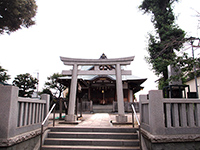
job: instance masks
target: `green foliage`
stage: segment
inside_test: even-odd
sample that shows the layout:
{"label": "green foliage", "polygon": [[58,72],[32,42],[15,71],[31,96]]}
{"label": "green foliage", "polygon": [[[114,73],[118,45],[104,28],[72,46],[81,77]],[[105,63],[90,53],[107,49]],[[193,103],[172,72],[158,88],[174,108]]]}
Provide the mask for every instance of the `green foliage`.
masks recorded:
{"label": "green foliage", "polygon": [[2,34],[5,32],[9,34],[19,29],[21,29],[21,27],[25,27],[27,28],[35,24],[35,22],[33,19],[36,14],[37,8],[37,6],[35,0],[0,0],[0,34]]}
{"label": "green foliage", "polygon": [[164,78],[161,78],[159,81],[158,89],[161,90],[164,88],[162,87],[166,87],[164,86],[168,85],[168,80],[164,80]]}
{"label": "green foliage", "polygon": [[8,79],[9,80],[10,79],[10,75],[7,74],[7,70],[3,68],[0,66],[0,82],[2,83],[6,83]]}
{"label": "green foliage", "polygon": [[[200,65],[200,58],[197,58],[189,57],[187,53],[185,53],[181,56],[177,56],[176,59],[175,58],[173,62],[171,62],[172,65],[177,66],[181,69],[181,74],[178,76],[173,77],[173,78],[177,78],[182,79],[183,85],[187,80],[188,79],[194,79],[194,75],[196,76],[200,76],[200,69],[199,71]],[[194,72],[194,66],[196,66],[197,70],[196,71],[196,75]]]}
{"label": "green foliage", "polygon": [[42,92],[39,93],[39,95],[44,94],[49,94],[50,96],[50,109],[51,107],[52,106],[54,102],[53,103],[54,97],[50,89],[46,88],[45,87],[42,91]]}
{"label": "green foliage", "polygon": [[53,95],[51,91],[47,88],[46,88],[42,90],[43,91],[39,93],[39,95],[44,94],[49,94],[51,98],[52,96],[53,98]]}
{"label": "green foliage", "polygon": [[54,96],[55,97],[60,98],[62,93],[66,88],[63,84],[59,83],[58,80],[59,77],[63,77],[63,75],[58,73],[54,73],[53,75],[47,78],[48,80],[49,81],[45,83],[45,85],[47,88],[52,90],[56,92],[52,92]]}
{"label": "green foliage", "polygon": [[164,80],[160,80],[160,88],[167,85],[168,74],[167,71],[167,67],[176,57],[175,51],[179,51],[185,41],[184,36],[185,38],[185,32],[178,27],[175,23],[175,18],[173,12],[172,5],[175,1],[179,1],[177,0],[144,0],[140,6],[139,8],[145,12],[143,13],[151,13],[152,15],[152,22],[156,31],[156,35],[149,34],[149,38],[148,49],[149,57],[146,57],[147,62],[152,65],[152,70],[154,70],[155,74],[158,75],[162,75],[163,79]]}
{"label": "green foliage", "polygon": [[36,88],[37,83],[38,85],[38,81],[37,79],[32,77],[29,73],[25,73],[27,74],[23,74],[17,75],[17,78],[16,76],[13,82],[13,85],[19,87],[19,96],[24,97],[31,97],[31,96]]}

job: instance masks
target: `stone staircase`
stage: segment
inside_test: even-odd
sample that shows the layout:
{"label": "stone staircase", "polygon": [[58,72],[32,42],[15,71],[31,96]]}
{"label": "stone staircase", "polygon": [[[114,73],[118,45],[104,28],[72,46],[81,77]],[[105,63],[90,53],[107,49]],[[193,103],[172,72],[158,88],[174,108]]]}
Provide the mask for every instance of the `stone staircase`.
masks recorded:
{"label": "stone staircase", "polygon": [[96,113],[112,113],[113,111],[113,105],[93,105],[93,112]]}
{"label": "stone staircase", "polygon": [[42,146],[42,150],[139,150],[139,142],[138,138],[137,129],[133,128],[95,128],[97,127],[92,128],[86,127],[88,128],[76,127],[51,127],[47,137],[44,142],[44,145]]}

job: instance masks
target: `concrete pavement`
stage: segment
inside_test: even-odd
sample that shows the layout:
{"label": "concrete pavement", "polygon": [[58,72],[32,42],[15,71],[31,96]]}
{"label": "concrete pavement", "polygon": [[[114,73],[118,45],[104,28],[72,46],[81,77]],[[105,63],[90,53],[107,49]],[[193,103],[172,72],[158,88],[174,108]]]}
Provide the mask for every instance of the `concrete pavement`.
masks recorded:
{"label": "concrete pavement", "polygon": [[[81,121],[77,124],[61,124],[64,123],[64,120],[56,120],[56,126],[65,126],[82,127],[114,127],[130,127],[131,129],[132,125],[131,123],[132,121],[132,114],[130,113],[124,114],[127,116],[129,124],[123,125],[113,125],[112,122],[115,122],[116,116],[118,114],[112,113],[96,113],[92,114],[83,114],[83,117],[78,121]],[[50,121],[52,122],[53,115],[50,116]],[[56,118],[60,117],[59,116],[58,112],[57,114],[56,112]],[[66,115],[63,112],[62,116]],[[135,125],[137,124],[135,121]],[[52,126],[52,124],[49,125]]]}

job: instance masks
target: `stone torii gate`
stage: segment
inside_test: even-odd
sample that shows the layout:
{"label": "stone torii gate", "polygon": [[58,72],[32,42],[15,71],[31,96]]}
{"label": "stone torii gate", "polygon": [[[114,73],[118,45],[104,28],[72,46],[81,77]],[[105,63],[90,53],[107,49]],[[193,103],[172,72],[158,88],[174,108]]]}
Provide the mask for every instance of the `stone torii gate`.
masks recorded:
{"label": "stone torii gate", "polygon": [[[61,61],[66,65],[71,65],[73,66],[73,70],[63,70],[62,73],[64,75],[70,75],[72,76],[70,88],[70,93],[68,110],[68,114],[65,118],[66,122],[75,122],[77,118],[75,114],[75,108],[77,84],[77,76],[80,75],[116,75],[116,91],[117,95],[118,111],[118,116],[116,116],[116,121],[120,123],[128,122],[127,121],[127,116],[125,116],[124,106],[123,89],[122,79],[122,75],[131,75],[131,70],[123,70],[122,71],[121,66],[130,65],[130,63],[134,60],[134,56],[130,56],[132,57],[117,58],[113,59],[81,59],[64,57],[60,57]],[[91,66],[92,65],[96,66],[103,65],[115,65],[115,70],[78,70],[78,66],[87,66],[87,65]]]}

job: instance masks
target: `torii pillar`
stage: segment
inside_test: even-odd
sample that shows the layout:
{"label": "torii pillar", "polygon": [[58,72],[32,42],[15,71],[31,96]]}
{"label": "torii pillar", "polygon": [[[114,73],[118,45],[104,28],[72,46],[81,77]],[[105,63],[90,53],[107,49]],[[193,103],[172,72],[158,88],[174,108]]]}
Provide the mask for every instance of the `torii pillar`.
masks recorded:
{"label": "torii pillar", "polygon": [[122,78],[121,71],[121,66],[120,64],[116,64],[116,85],[117,95],[118,111],[118,116],[116,116],[116,122],[122,123],[127,122],[127,116],[125,116],[124,105],[123,90]]}
{"label": "torii pillar", "polygon": [[[64,57],[60,57],[64,64],[67,65],[73,65],[73,71],[69,70],[65,71],[65,70],[61,73],[64,75],[70,75],[72,76],[70,88],[70,93],[68,110],[68,114],[65,118],[66,122],[74,122],[77,120],[77,116],[75,114],[75,104],[76,100],[77,84],[77,76],[80,75],[116,75],[116,90],[117,94],[118,110],[118,116],[116,116],[116,121],[120,123],[124,123],[127,122],[127,116],[125,116],[124,106],[123,89],[122,79],[122,75],[130,75],[132,74],[130,70],[123,70],[121,69],[121,65],[129,65],[134,58],[134,56],[130,57],[112,59],[81,59]],[[78,70],[79,65],[106,65],[115,65],[115,70]]]}
{"label": "torii pillar", "polygon": [[69,104],[68,109],[68,115],[66,115],[65,120],[68,122],[75,122],[77,120],[77,116],[75,114],[75,106],[76,100],[77,84],[77,78],[78,66],[79,65],[75,64],[73,66],[72,76],[70,88]]}

